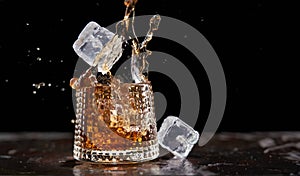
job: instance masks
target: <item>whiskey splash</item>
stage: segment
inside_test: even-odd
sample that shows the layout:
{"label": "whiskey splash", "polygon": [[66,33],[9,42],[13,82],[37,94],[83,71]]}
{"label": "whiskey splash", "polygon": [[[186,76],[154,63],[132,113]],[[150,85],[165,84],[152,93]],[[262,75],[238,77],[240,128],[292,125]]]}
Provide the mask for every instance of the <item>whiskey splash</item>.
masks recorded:
{"label": "whiskey splash", "polygon": [[147,45],[150,41],[152,39],[153,33],[153,32],[157,30],[161,19],[159,15],[154,15],[150,20],[150,28],[144,40],[141,44],[137,43],[133,43],[133,48],[131,62],[131,74],[133,79],[136,83],[147,82],[148,80],[147,75],[148,77],[148,67],[149,65],[146,59],[151,53],[152,52],[146,49]]}
{"label": "whiskey splash", "polygon": [[[147,79],[148,71],[148,63],[145,59],[152,53],[147,49],[147,45],[152,38],[153,32],[157,30],[160,22],[160,15],[154,15],[150,20],[148,33],[141,44],[135,34],[134,27],[135,6],[138,0],[125,0],[124,3],[126,7],[124,18],[116,24],[116,32],[112,34],[104,28],[93,22],[87,25],[73,46],[78,55],[87,59],[90,66],[79,78],[72,78],[69,85],[76,90],[76,113],[75,128],[74,151],[74,159],[108,163],[131,162],[147,161],[156,158],[159,152],[157,138],[157,131],[154,107],[154,99],[151,82]],[[122,82],[111,74],[110,70],[113,66],[120,58],[123,52],[123,43],[130,43],[132,51],[131,56],[131,71],[133,83],[128,83]],[[103,39],[111,39],[108,41]]]}

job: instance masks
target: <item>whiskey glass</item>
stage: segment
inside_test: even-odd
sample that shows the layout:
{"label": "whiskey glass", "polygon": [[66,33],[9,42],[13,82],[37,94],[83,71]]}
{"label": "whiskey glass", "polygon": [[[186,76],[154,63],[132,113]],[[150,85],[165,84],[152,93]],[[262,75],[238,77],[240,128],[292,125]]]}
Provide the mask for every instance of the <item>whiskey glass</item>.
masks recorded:
{"label": "whiskey glass", "polygon": [[74,138],[73,155],[76,160],[87,161],[111,164],[132,163],[142,162],[152,160],[158,157],[159,153],[159,145],[157,139],[157,130],[154,103],[154,97],[152,89],[151,82],[145,83],[121,83],[117,86],[106,85],[98,83],[94,86],[80,88],[75,90],[76,105],[75,110],[76,117]]}

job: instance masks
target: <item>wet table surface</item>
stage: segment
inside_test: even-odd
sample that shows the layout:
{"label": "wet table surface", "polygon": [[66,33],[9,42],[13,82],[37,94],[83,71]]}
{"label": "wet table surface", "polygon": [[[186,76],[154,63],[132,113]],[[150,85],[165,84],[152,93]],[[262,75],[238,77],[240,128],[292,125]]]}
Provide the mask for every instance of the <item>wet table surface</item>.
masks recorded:
{"label": "wet table surface", "polygon": [[300,132],[263,132],[241,133],[224,132],[216,134],[207,144],[201,147],[196,144],[186,159],[177,159],[170,153],[151,161],[138,164],[122,165],[105,165],[87,162],[81,162],[74,160],[72,156],[73,134],[69,133],[51,132],[47,133],[29,132],[24,133],[0,133],[0,175],[73,175],[78,176],[105,175],[206,175],[288,175],[300,175]]}

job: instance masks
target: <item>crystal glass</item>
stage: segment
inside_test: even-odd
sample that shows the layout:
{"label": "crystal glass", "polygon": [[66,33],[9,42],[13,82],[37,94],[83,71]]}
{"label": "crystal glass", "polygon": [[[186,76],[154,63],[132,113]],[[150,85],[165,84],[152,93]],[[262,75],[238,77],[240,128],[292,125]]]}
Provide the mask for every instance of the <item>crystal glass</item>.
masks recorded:
{"label": "crystal glass", "polygon": [[116,87],[100,84],[99,83],[95,86],[87,87],[76,89],[76,114],[73,155],[75,159],[85,161],[116,164],[121,163],[131,163],[147,161],[157,158],[159,154],[159,147],[157,139],[157,131],[154,107],[154,98],[151,83],[121,83]]}

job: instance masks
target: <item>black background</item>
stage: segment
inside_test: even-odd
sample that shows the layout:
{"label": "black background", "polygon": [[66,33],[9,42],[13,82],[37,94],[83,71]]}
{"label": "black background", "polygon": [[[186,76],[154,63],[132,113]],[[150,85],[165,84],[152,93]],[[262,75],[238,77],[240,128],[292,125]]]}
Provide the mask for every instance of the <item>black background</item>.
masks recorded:
{"label": "black background", "polygon": [[[299,23],[296,6],[290,3],[252,0],[246,1],[207,1],[141,0],[137,3],[136,15],[151,15],[158,14],[179,19],[189,24],[198,30],[210,43],[216,52],[222,64],[225,73],[227,84],[227,103],[223,119],[218,131],[284,131],[299,130],[299,106],[299,85],[298,55],[299,46],[297,22]],[[123,18],[125,7],[122,0],[66,1],[49,0],[41,1],[30,1],[0,0],[0,51],[1,67],[0,71],[1,99],[1,114],[0,131],[73,131],[73,125],[71,121],[74,117],[71,90],[69,86],[78,57],[71,46],[83,28],[90,21],[95,21],[102,26],[107,26]],[[210,101],[209,88],[205,74],[201,65],[193,64],[191,59],[184,62],[196,77],[199,85],[203,85],[200,94],[204,97],[201,101],[201,109],[200,116],[204,118],[208,115]],[[175,43],[154,38],[149,45],[148,50],[158,50],[169,53],[184,61],[190,54],[187,50]],[[167,93],[167,86],[171,84],[169,79],[151,72],[149,76],[152,81],[154,89]],[[173,97],[172,102],[166,113],[177,114],[179,110],[176,97],[168,94],[167,97]],[[32,85],[41,82],[45,82],[45,86],[37,89]],[[200,129],[205,121],[200,119],[195,128]],[[162,84],[163,80],[168,84]]]}

